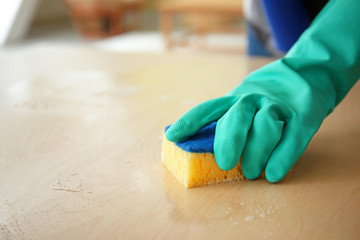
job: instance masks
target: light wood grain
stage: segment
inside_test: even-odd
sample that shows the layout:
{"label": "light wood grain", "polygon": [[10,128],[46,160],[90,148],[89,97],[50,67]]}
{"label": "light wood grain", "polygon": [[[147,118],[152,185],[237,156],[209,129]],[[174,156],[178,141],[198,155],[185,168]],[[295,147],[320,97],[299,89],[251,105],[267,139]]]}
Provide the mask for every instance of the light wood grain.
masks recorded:
{"label": "light wood grain", "polygon": [[250,68],[264,64],[267,60],[257,60],[225,55],[185,55],[115,54],[73,47],[39,45],[7,53],[0,56],[0,239],[356,239],[360,233],[360,110],[360,84],[358,83],[331,116],[326,120],[289,176],[280,184],[271,184],[263,180],[217,185],[186,190],[161,164],[160,150],[163,127],[173,122],[185,111],[201,101],[222,95],[238,84]]}

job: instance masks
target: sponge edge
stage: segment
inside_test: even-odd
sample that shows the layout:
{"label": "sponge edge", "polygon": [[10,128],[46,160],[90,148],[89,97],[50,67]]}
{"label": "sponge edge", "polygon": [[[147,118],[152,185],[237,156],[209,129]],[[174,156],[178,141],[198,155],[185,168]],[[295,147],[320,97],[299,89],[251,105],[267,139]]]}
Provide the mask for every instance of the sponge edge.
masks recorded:
{"label": "sponge edge", "polygon": [[163,133],[162,154],[162,162],[177,179],[180,182],[187,188],[189,188],[214,184],[243,180],[244,176],[241,169],[241,161],[233,169],[226,171],[221,170],[216,163],[215,158],[213,153],[204,153],[188,152],[183,150],[174,143],[169,141]]}

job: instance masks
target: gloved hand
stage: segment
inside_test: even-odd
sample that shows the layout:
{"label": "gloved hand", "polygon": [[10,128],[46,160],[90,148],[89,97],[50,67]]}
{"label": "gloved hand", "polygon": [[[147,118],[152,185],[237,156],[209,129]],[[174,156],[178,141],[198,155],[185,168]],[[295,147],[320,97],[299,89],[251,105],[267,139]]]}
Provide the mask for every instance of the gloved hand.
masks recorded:
{"label": "gloved hand", "polygon": [[276,182],[281,180],[288,172],[302,154],[324,119],[343,98],[360,76],[360,1],[354,0],[333,0],[328,4],[285,57],[270,64],[252,73],[236,88],[223,97],[207,101],[197,106],[186,113],[171,126],[166,133],[168,140],[176,142],[184,140],[209,123],[218,120],[215,134],[214,147],[215,158],[219,167],[224,170],[230,170],[236,165],[240,158],[245,177],[249,179],[256,179],[265,168],[265,176],[269,182]]}

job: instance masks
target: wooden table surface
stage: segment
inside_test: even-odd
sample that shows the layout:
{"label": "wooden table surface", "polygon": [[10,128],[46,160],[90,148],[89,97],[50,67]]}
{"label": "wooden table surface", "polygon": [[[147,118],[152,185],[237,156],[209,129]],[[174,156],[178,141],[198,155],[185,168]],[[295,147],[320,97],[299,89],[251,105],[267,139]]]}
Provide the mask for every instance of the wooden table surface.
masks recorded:
{"label": "wooden table surface", "polygon": [[0,54],[0,239],[359,239],[360,229],[360,81],[331,116],[326,120],[289,176],[279,184],[270,184],[263,179],[189,189],[185,189],[161,164],[161,137],[164,126],[173,122],[186,110],[207,99],[223,95],[239,83],[247,72],[264,64],[267,60],[256,60],[238,56],[212,55],[193,55],[117,54],[67,46],[36,45]]}

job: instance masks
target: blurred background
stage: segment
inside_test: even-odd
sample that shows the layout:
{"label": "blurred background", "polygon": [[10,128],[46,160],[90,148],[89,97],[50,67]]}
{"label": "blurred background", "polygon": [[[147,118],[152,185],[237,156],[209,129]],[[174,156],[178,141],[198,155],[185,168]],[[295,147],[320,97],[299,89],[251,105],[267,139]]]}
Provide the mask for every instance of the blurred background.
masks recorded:
{"label": "blurred background", "polygon": [[0,45],[2,50],[41,42],[81,44],[85,44],[112,51],[129,52],[155,52],[178,51],[216,51],[234,54],[242,54],[246,51],[247,41],[245,26],[243,0],[13,0],[0,2]]}
{"label": "blurred background", "polygon": [[0,2],[0,50],[41,42],[72,43],[89,45],[112,51],[129,52],[142,52],[195,51],[199,52],[214,51],[235,54],[246,54],[252,56],[281,57],[286,53],[325,5],[328,0],[319,0],[315,1],[307,0],[210,0],[14,0]]}

